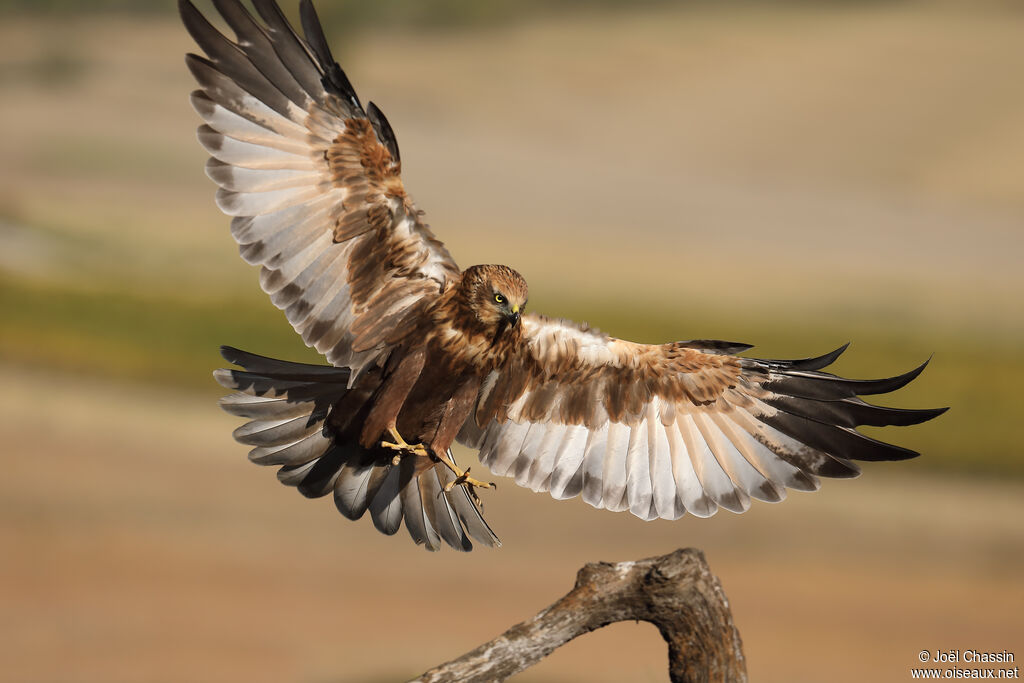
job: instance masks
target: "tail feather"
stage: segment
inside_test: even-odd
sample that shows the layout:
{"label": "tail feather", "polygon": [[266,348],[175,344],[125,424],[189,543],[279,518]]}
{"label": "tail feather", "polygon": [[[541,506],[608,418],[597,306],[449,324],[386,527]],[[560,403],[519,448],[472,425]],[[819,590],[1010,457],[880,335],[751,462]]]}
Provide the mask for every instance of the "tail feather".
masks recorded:
{"label": "tail feather", "polygon": [[224,411],[250,420],[234,431],[235,440],[253,447],[248,457],[256,464],[279,466],[278,479],[285,485],[296,487],[305,496],[315,498],[331,494],[340,513],[351,520],[360,519],[368,510],[375,528],[388,535],[396,533],[403,521],[413,540],[431,550],[438,550],[443,542],[460,551],[472,550],[472,539],[487,547],[501,544],[465,488],[457,486],[446,492],[445,486],[454,481],[454,474],[440,462],[426,466],[414,456],[393,463],[394,452],[378,447],[367,449],[358,444],[358,429],[354,437],[338,431],[337,425],[351,423],[348,414],[331,421],[332,413],[347,395],[346,410],[352,410],[352,396],[348,384],[351,374],[347,368],[294,363],[252,354],[230,347],[222,347],[223,358],[244,368],[216,370],[214,377],[221,385],[237,392],[219,400]]}
{"label": "tail feather", "polygon": [[248,458],[256,464],[267,466],[273,465],[294,466],[305,464],[323,456],[331,444],[330,438],[324,436],[321,430],[293,443],[275,447],[258,447],[251,450]]}
{"label": "tail feather", "polygon": [[[436,467],[420,476],[419,481],[424,508],[427,513],[431,528],[435,529],[446,543],[453,547],[467,551],[472,548],[472,544],[457,514],[449,500],[448,496],[443,495],[443,488]],[[494,537],[492,532],[483,537],[488,538]]]}

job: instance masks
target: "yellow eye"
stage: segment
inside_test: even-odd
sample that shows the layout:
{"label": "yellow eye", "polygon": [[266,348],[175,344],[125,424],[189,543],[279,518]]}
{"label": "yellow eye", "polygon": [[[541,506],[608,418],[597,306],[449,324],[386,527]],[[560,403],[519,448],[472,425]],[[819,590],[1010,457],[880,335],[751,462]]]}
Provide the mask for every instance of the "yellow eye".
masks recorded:
{"label": "yellow eye", "polygon": [[501,294],[497,293],[494,296],[494,298],[495,302],[499,304],[504,304],[506,301],[505,297]]}

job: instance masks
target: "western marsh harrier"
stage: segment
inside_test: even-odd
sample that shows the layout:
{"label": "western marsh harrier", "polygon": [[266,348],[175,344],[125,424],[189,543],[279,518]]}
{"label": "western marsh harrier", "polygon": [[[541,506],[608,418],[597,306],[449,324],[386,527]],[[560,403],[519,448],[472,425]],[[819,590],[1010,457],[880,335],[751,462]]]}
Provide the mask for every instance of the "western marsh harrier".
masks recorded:
{"label": "western marsh harrier", "polygon": [[250,420],[233,433],[257,464],[279,466],[278,479],[312,498],[332,494],[340,513],[353,520],[368,512],[378,530],[393,535],[403,521],[415,542],[435,551],[443,541],[460,551],[499,542],[481,514],[475,488],[488,486],[457,466],[450,447],[456,441],[476,450],[493,473],[561,500],[579,495],[594,507],[630,512],[644,520],[747,510],[753,499],[780,501],[788,489],[816,490],[821,477],[854,477],[860,472],[854,461],[901,460],[918,453],[863,436],[855,427],[918,424],[944,410],[900,410],[867,404],[859,396],[890,392],[911,382],[925,366],[886,380],[849,380],[822,372],[846,347],[817,358],[782,361],[739,357],[748,345],[702,340],[649,345],[615,339],[579,323],[524,313],[529,293],[523,277],[505,265],[478,265],[462,270],[429,228],[401,182],[399,149],[391,125],[372,102],[364,108],[345,74],[333,58],[311,2],[301,2],[301,37],[272,0],[253,0],[259,21],[237,0],[213,0],[235,39],[224,37],[186,0],[180,0],[183,22],[207,56],[187,55],[187,64],[199,84],[191,102],[204,121],[197,137],[210,154],[206,172],[220,187],[215,197],[247,262],[260,266],[260,284],[306,343],[327,357],[330,367],[273,360],[225,346],[223,356],[243,370],[217,370],[216,380],[237,392],[220,401],[224,410]]}

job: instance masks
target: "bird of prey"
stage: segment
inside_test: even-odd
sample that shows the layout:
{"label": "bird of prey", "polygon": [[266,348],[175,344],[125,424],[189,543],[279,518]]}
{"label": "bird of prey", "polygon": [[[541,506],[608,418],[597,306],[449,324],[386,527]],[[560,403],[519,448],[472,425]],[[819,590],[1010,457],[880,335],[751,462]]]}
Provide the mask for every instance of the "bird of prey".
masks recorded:
{"label": "bird of prey", "polygon": [[747,510],[752,500],[781,501],[789,488],[812,492],[822,477],[854,477],[860,472],[855,461],[902,460],[918,453],[863,436],[857,426],[913,425],[935,417],[945,409],[906,410],[875,406],[858,397],[895,391],[915,378],[925,366],[886,380],[849,380],[822,371],[846,348],[803,360],[766,360],[740,356],[750,345],[704,340],[649,345],[613,338],[585,325],[526,312],[529,288],[521,275],[505,265],[475,265],[462,270],[430,229],[402,183],[399,149],[391,125],[373,102],[363,106],[348,78],[333,58],[312,3],[301,0],[301,36],[272,0],[253,0],[254,14],[236,0],[213,0],[234,39],[224,36],[187,0],[179,0],[182,21],[207,57],[189,54],[185,61],[200,86],[190,97],[203,122],[197,136],[210,155],[205,171],[219,186],[215,202],[231,218],[231,231],[246,262],[260,266],[260,284],[306,343],[325,355],[331,366],[284,362],[224,346],[223,357],[243,369],[217,370],[216,380],[237,392],[221,399],[224,410],[250,420],[233,433],[256,464],[278,466],[278,479],[311,498],[332,494],[339,512],[353,520],[368,512],[378,530],[393,535],[403,522],[415,542],[431,550],[500,544],[481,514],[477,489],[493,486],[460,469],[450,449],[455,441],[475,450],[492,473],[560,500],[581,496],[594,507],[629,512],[645,520]]}

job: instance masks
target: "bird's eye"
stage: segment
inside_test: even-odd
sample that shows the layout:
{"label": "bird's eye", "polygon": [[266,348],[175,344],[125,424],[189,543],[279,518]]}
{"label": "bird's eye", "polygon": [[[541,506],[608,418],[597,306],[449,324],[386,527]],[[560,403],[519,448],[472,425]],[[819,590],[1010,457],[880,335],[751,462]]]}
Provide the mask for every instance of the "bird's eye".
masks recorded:
{"label": "bird's eye", "polygon": [[494,296],[494,298],[495,302],[499,304],[504,304],[506,301],[505,297],[501,294],[497,292]]}

